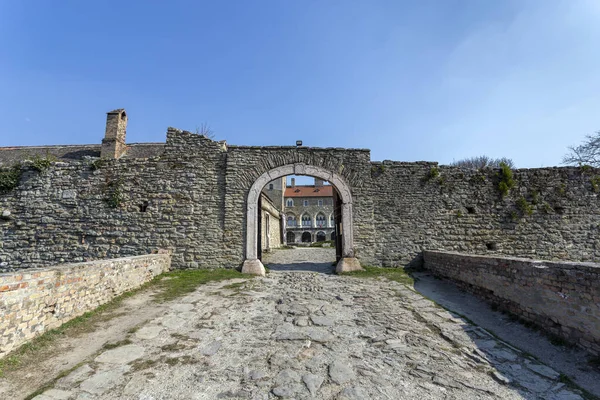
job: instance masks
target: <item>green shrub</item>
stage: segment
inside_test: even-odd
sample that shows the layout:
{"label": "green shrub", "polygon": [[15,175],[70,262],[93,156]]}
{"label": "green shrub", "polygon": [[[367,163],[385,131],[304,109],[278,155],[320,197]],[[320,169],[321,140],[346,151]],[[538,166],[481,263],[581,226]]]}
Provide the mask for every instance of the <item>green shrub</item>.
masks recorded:
{"label": "green shrub", "polygon": [[90,169],[94,171],[99,169],[106,165],[107,161],[108,160],[104,159],[100,158],[100,159],[95,160],[90,163]]}
{"label": "green shrub", "polygon": [[533,206],[529,204],[527,200],[523,197],[520,197],[516,202],[517,207],[521,212],[524,215],[532,215],[533,213]]}
{"label": "green shrub", "polygon": [[372,177],[378,177],[384,173],[386,168],[383,164],[378,164],[380,165],[372,165],[371,169],[371,173]]}
{"label": "green shrub", "polygon": [[484,173],[477,173],[470,178],[470,182],[474,184],[483,184],[487,183],[487,179]]}
{"label": "green shrub", "polygon": [[509,192],[515,185],[515,182],[513,177],[513,173],[510,167],[506,163],[502,162],[500,165],[500,171],[499,176],[500,180],[498,186],[498,188],[502,197],[506,196]]}
{"label": "green shrub", "polygon": [[514,222],[518,221],[519,217],[517,212],[513,211],[510,212],[510,217],[513,222]]}
{"label": "green shrub", "polygon": [[0,168],[0,193],[4,194],[9,192],[16,188],[19,184],[22,172],[21,167],[18,163],[12,167],[6,168]]}
{"label": "green shrub", "polygon": [[327,240],[329,241],[315,242],[311,243],[310,246],[311,247],[323,247],[324,244],[329,244],[331,248],[332,247],[335,247],[335,241],[331,240]]}
{"label": "green shrub", "polygon": [[432,166],[425,177],[425,181],[429,181],[435,178],[436,178],[440,175],[439,168],[436,166]]}
{"label": "green shrub", "polygon": [[531,192],[531,199],[532,204],[536,205],[540,203],[540,195],[538,191],[535,190]]}
{"label": "green shrub", "polygon": [[109,195],[106,200],[107,204],[112,208],[119,208],[124,201],[125,200],[125,196],[123,192],[123,184],[121,180],[113,182],[108,184]]}
{"label": "green shrub", "polygon": [[592,191],[595,193],[599,193],[600,191],[600,176],[593,176],[590,181],[592,186]]}
{"label": "green shrub", "polygon": [[42,173],[49,169],[51,165],[51,163],[57,161],[56,157],[53,156],[49,154],[47,154],[47,155],[43,157],[38,155],[35,155],[31,158],[28,160],[32,161],[32,168],[39,172]]}

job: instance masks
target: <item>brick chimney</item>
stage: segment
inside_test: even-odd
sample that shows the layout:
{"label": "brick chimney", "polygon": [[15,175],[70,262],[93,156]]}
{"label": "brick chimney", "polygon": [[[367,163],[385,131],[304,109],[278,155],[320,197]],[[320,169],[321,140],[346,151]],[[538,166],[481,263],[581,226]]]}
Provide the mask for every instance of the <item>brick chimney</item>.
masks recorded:
{"label": "brick chimney", "polygon": [[314,178],[314,183],[315,187],[322,187],[324,183],[324,181],[322,179],[318,178]]}
{"label": "brick chimney", "polygon": [[291,178],[291,187],[295,187],[295,178]]}
{"label": "brick chimney", "polygon": [[105,136],[102,141],[101,152],[101,157],[108,159],[117,159],[124,155],[126,148],[125,140],[126,138],[127,116],[124,109],[117,109],[107,113]]}

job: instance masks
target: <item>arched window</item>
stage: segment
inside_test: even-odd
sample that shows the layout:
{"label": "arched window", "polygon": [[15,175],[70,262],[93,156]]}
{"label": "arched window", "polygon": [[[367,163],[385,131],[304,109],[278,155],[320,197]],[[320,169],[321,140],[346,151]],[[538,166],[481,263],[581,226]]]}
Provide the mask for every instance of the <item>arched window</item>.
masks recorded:
{"label": "arched window", "polygon": [[318,214],[316,218],[316,226],[319,227],[325,227],[326,225],[326,219],[325,215],[321,214]]}
{"label": "arched window", "polygon": [[330,215],[330,225],[331,227],[335,226],[334,215],[332,215],[334,214]]}
{"label": "arched window", "polygon": [[289,207],[293,207],[294,205],[293,199],[287,199],[286,202],[286,206]]}
{"label": "arched window", "polygon": [[302,226],[305,227],[311,227],[312,225],[312,223],[310,215],[306,214],[305,213],[302,217]]}
{"label": "arched window", "polygon": [[295,236],[294,232],[287,232],[286,235],[286,239],[287,243],[294,243],[295,241]]}
{"label": "arched window", "polygon": [[287,218],[287,226],[290,227],[296,227],[297,225],[296,217],[293,215],[288,215]]}
{"label": "arched window", "polygon": [[313,242],[312,241],[311,232],[304,232],[302,235],[302,242],[307,243]]}
{"label": "arched window", "polygon": [[326,240],[326,236],[325,232],[319,231],[321,232],[317,232],[316,239],[317,242],[322,242]]}

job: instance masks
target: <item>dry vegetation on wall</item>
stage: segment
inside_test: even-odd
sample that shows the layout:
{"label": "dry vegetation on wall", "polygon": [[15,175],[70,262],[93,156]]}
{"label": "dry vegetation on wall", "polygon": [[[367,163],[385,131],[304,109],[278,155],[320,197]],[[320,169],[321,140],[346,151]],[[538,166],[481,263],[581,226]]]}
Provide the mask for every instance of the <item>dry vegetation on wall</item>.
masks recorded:
{"label": "dry vegetation on wall", "polygon": [[453,161],[450,165],[456,167],[470,169],[496,168],[500,168],[504,164],[511,168],[515,168],[514,162],[510,159],[505,157],[497,158],[492,158],[488,156],[482,155],[484,156],[479,156],[462,159],[457,161]]}
{"label": "dry vegetation on wall", "polygon": [[13,190],[18,186],[22,173],[21,165],[19,164],[13,165],[15,166],[4,168],[0,168],[0,194],[4,194],[9,192]]}

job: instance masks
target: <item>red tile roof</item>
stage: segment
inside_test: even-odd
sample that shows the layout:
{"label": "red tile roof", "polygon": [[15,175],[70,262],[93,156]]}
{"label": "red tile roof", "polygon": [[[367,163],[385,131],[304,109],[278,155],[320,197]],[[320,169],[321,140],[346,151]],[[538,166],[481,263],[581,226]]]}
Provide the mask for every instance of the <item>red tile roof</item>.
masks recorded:
{"label": "red tile roof", "polygon": [[320,187],[310,186],[305,186],[287,187],[285,191],[284,197],[333,197],[333,187],[330,185],[325,185]]}

